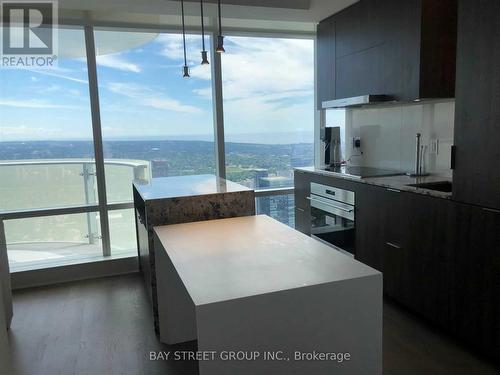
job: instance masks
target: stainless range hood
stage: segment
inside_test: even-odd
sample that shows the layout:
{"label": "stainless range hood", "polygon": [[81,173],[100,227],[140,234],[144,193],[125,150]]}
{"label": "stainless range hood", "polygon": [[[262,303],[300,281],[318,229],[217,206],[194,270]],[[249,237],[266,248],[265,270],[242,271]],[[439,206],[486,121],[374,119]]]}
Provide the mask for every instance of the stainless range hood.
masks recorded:
{"label": "stainless range hood", "polygon": [[354,97],[339,99],[328,101],[322,101],[322,109],[335,108],[341,108],[355,106],[359,106],[378,103],[392,101],[393,99],[392,97],[385,95],[363,95]]}

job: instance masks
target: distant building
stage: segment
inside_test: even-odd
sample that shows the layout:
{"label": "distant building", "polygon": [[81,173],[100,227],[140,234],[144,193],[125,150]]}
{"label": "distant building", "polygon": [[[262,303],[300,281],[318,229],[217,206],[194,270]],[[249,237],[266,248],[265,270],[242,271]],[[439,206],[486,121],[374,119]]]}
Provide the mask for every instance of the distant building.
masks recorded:
{"label": "distant building", "polygon": [[[264,197],[259,197],[257,200],[257,212],[270,216],[281,222],[294,227],[294,198],[292,194],[286,194],[284,195],[276,195]],[[258,186],[263,189],[280,188],[293,186],[293,179],[285,176],[267,176],[260,178]]]}
{"label": "distant building", "polygon": [[169,167],[168,161],[163,159],[158,159],[154,160],[151,160],[151,164],[152,176],[153,178],[162,177],[168,177]]}

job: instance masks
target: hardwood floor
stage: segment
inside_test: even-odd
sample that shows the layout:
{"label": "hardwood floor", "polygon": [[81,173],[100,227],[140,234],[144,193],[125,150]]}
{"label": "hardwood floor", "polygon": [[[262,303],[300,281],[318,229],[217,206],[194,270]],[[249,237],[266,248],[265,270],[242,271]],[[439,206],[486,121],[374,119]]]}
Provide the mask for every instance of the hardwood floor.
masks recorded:
{"label": "hardwood floor", "polygon": [[[14,293],[14,318],[9,336],[13,353],[11,367],[0,365],[0,373],[4,375],[137,374],[191,375],[197,373],[196,362],[166,361],[149,361],[149,351],[196,350],[195,342],[170,347],[159,343],[154,333],[149,303],[139,275],[128,275],[18,291]],[[384,305],[384,375],[441,374],[472,374],[476,375],[499,374],[500,371],[465,350],[390,303]]]}
{"label": "hardwood floor", "polygon": [[126,374],[161,374],[165,375],[184,374],[189,375],[197,373],[196,362],[166,361],[149,361],[149,351],[197,350],[194,342],[173,347],[161,344],[155,336],[149,302],[140,277],[138,274],[117,277],[105,278],[47,287],[23,290],[14,293],[14,317],[11,328],[10,337],[13,354],[12,369],[5,374],[17,375]]}

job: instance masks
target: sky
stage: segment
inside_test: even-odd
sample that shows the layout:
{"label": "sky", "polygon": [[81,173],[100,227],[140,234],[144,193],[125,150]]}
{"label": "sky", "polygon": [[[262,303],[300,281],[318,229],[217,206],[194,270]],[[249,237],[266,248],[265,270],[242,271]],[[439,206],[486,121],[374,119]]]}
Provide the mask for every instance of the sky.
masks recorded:
{"label": "sky", "polygon": [[[182,77],[183,56],[181,35],[103,31],[96,30],[95,37],[103,140],[160,138],[213,140],[213,121],[211,72],[210,67],[200,65],[201,35],[187,35],[187,52],[191,75],[188,79]],[[225,37],[225,52],[222,57],[225,132],[226,140],[265,143],[287,143],[312,142],[314,115],[314,57],[313,40],[240,37]],[[83,30],[60,30],[60,58],[57,68],[42,70],[0,70],[0,141],[91,139],[92,133]]]}

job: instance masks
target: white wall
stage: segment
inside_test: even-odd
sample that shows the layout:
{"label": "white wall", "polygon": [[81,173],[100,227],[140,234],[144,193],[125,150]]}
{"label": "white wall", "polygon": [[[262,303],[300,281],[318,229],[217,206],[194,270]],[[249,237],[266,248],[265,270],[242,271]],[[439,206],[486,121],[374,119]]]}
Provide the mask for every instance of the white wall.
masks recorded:
{"label": "white wall", "polygon": [[[402,105],[398,106],[392,105],[349,109],[345,110],[345,126],[342,133],[345,138],[343,151],[345,160],[350,159],[350,164],[394,169],[408,171],[413,170],[415,149],[415,139],[416,133],[422,133],[421,144],[427,146],[425,154],[425,165],[428,172],[441,175],[451,176],[450,162],[453,139],[455,101],[441,101]],[[337,126],[341,123],[338,110],[328,110],[327,115],[326,126]],[[362,155],[352,147],[352,137],[360,137]],[[437,153],[432,150],[432,143],[438,141]]]}

